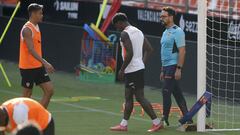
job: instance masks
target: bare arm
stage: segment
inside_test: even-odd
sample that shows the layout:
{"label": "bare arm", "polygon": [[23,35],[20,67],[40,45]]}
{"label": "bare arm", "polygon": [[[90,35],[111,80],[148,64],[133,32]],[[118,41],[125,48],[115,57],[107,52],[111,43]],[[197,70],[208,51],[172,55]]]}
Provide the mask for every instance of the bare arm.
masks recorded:
{"label": "bare arm", "polygon": [[181,66],[182,67],[184,63],[185,59],[186,49],[185,51],[185,46],[183,47],[178,48],[179,52],[178,65],[179,66]]}
{"label": "bare arm", "polygon": [[145,65],[147,61],[151,55],[153,51],[153,49],[150,43],[146,37],[144,39],[143,50],[144,48],[144,52],[143,61]]}
{"label": "bare arm", "polygon": [[[182,67],[184,63],[185,59],[185,55],[186,51],[185,52],[185,47],[180,47],[179,49],[178,47],[179,53],[178,64],[177,62],[178,66]],[[177,68],[175,74],[175,78],[176,80],[180,80],[181,78],[181,68]]]}
{"label": "bare arm", "polygon": [[125,56],[123,64],[120,70],[123,71],[125,70],[128,65],[131,61],[133,56],[133,50],[131,41],[128,34],[127,33],[123,31],[121,34],[121,40],[126,51],[126,56]]}
{"label": "bare arm", "polygon": [[48,73],[53,73],[55,70],[51,64],[46,61],[46,60],[39,56],[35,50],[34,49],[34,45],[32,37],[32,32],[29,28],[25,27],[27,28],[24,28],[23,32],[22,32],[24,40],[26,41],[27,47],[30,54],[37,60],[43,64],[46,69]]}
{"label": "bare arm", "polygon": [[44,65],[46,62],[43,58],[40,57],[34,49],[34,46],[32,36],[32,32],[29,28],[25,27],[27,28],[24,28],[23,32],[22,32],[24,40],[26,41],[27,46],[28,50],[32,56]]}

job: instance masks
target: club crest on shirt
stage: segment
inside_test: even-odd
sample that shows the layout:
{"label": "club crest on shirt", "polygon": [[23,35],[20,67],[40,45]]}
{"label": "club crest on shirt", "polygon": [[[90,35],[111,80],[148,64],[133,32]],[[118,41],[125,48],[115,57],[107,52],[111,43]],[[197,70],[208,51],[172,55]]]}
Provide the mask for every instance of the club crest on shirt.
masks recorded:
{"label": "club crest on shirt", "polygon": [[171,32],[168,32],[167,35],[169,38],[171,36]]}
{"label": "club crest on shirt", "polygon": [[26,86],[29,87],[30,85],[29,81],[28,83],[27,81]]}

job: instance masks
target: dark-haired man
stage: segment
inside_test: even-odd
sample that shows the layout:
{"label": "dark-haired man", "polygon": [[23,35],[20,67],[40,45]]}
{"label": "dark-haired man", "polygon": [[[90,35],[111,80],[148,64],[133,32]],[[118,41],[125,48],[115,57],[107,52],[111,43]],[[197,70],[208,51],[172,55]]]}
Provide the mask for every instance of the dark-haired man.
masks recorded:
{"label": "dark-haired man", "polygon": [[163,101],[163,114],[162,121],[164,121],[168,126],[169,124],[168,119],[171,106],[172,102],[171,101],[171,93],[175,97],[176,101],[182,112],[184,116],[188,111],[185,99],[183,95],[178,82],[181,78],[181,73],[183,66],[185,58],[185,34],[183,30],[181,28],[174,24],[175,13],[176,14],[174,9],[170,7],[164,7],[162,10],[160,18],[162,23],[166,28],[166,29],[163,34],[161,40],[161,59],[162,65],[161,69],[160,80],[163,80],[163,87],[162,91]]}
{"label": "dark-haired man", "polygon": [[120,70],[118,75],[120,80],[124,80],[122,79],[125,78],[125,106],[124,115],[122,120],[120,124],[111,128],[112,131],[128,131],[127,127],[130,116],[133,109],[133,99],[135,95],[136,100],[140,103],[144,110],[150,117],[152,119],[153,125],[147,132],[153,132],[158,131],[162,127],[160,123],[160,119],[156,115],[150,103],[144,96],[144,73],[145,65],[149,57],[153,50],[148,40],[144,36],[142,32],[137,28],[129,24],[126,14],[122,13],[118,13],[113,17],[112,22],[116,29],[121,31],[121,39],[120,39],[122,50],[123,63]]}
{"label": "dark-haired man", "polygon": [[18,130],[16,130],[14,135],[43,135],[38,124],[35,122],[33,121],[29,121],[25,123],[18,126],[17,129]]}
{"label": "dark-haired man", "polygon": [[[34,100],[29,98],[24,98],[20,97],[22,98],[16,98],[10,99],[2,104],[1,106],[0,104],[0,135],[5,135],[5,132],[12,133],[18,128],[29,122],[33,122],[39,126],[39,130],[44,133],[42,134],[45,135],[53,135],[55,134],[55,130],[54,121],[52,116],[50,112],[41,105],[41,104]],[[27,135],[29,134],[24,134]]]}
{"label": "dark-haired man", "polygon": [[44,94],[41,101],[40,102],[46,109],[50,101],[50,99],[53,94],[53,86],[50,80],[48,73],[53,73],[54,69],[52,65],[42,58],[42,50],[41,48],[42,44],[41,37],[41,33],[39,28],[38,23],[42,22],[43,14],[43,6],[35,3],[28,5],[29,21],[25,23],[21,31],[20,36],[20,47],[19,66],[22,79],[23,95],[25,97],[31,97],[34,83],[42,88]]}

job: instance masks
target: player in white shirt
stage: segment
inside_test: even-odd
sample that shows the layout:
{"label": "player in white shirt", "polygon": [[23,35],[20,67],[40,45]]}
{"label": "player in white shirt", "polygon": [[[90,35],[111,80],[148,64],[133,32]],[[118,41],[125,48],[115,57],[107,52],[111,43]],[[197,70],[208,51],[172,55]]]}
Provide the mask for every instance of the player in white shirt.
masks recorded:
{"label": "player in white shirt", "polygon": [[146,113],[149,115],[153,122],[153,126],[147,132],[153,132],[157,131],[163,127],[160,123],[160,119],[156,115],[150,103],[144,96],[144,71],[146,62],[153,50],[148,40],[144,36],[141,30],[129,24],[126,14],[122,13],[118,13],[113,17],[112,22],[116,29],[121,31],[121,37],[120,42],[122,49],[123,64],[119,72],[118,76],[120,80],[125,79],[125,106],[124,115],[122,120],[120,124],[116,126],[109,128],[113,131],[127,131],[128,129],[127,127],[129,119],[133,109],[133,99],[135,95],[136,100],[140,103]]}

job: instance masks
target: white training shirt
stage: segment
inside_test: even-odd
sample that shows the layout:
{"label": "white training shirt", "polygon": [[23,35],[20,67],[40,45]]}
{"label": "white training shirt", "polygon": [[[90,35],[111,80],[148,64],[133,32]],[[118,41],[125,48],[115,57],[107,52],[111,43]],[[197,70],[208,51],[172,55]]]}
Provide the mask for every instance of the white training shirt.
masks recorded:
{"label": "white training shirt", "polygon": [[[129,64],[126,68],[124,72],[125,73],[130,73],[135,72],[137,71],[145,68],[145,66],[143,62],[143,50],[144,36],[142,32],[142,31],[137,28],[133,26],[129,26],[124,29],[124,32],[128,33],[130,39],[132,44],[133,52],[133,56],[131,62]],[[122,52],[123,62],[126,56],[126,51],[122,43],[121,41]]]}

